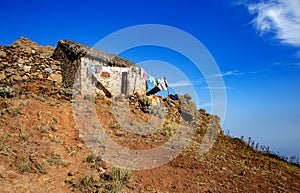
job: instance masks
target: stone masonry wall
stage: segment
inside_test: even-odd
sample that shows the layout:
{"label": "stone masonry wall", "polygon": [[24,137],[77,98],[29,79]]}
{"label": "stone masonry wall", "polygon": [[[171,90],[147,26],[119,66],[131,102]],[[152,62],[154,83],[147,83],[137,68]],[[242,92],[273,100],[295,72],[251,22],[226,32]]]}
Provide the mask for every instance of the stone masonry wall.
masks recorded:
{"label": "stone masonry wall", "polygon": [[[81,80],[82,88],[81,92],[86,94],[92,91],[93,92],[91,87],[89,87],[90,81],[89,73],[89,69],[93,68],[95,71],[95,75],[98,81],[110,92],[112,96],[116,96],[121,94],[122,75],[122,71],[127,71],[130,69],[126,67],[109,67],[102,61],[95,60],[85,57],[81,58]],[[144,95],[146,91],[146,87],[145,80],[141,74],[133,72],[128,72],[127,81],[127,94],[133,94],[137,92],[141,95]],[[106,73],[105,69],[110,69],[110,71]],[[96,92],[100,92],[100,90],[96,89]]]}

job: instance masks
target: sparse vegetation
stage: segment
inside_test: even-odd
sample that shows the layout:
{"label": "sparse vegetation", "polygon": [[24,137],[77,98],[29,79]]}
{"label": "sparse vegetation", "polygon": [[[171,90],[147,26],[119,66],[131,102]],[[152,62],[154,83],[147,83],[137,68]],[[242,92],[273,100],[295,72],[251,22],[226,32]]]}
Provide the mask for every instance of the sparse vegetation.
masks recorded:
{"label": "sparse vegetation", "polygon": [[83,192],[92,192],[97,183],[92,177],[91,175],[87,175],[83,176],[78,182],[69,181],[71,182],[73,187],[78,188]]}
{"label": "sparse vegetation", "polygon": [[111,128],[116,129],[120,129],[121,127],[120,123],[115,123],[111,125]]}
{"label": "sparse vegetation", "polygon": [[178,127],[178,125],[174,123],[170,124],[169,124],[164,127],[161,131],[160,133],[164,136],[166,137],[170,137],[174,135],[175,134]]}
{"label": "sparse vegetation", "polygon": [[11,116],[12,117],[16,117],[18,114],[19,116],[19,114],[21,110],[20,106],[18,102],[13,102],[9,108],[8,109]]}
{"label": "sparse vegetation", "polygon": [[46,163],[42,164],[44,165],[37,166],[39,167],[37,168],[39,173],[42,174],[47,174],[48,172],[47,168],[48,170]]}
{"label": "sparse vegetation", "polygon": [[131,171],[130,171],[126,169],[119,168],[113,167],[112,170],[109,175],[109,181],[108,186],[107,186],[110,191],[110,192],[115,193],[120,193],[122,189],[122,188],[125,184],[130,183],[132,179],[132,175]]}
{"label": "sparse vegetation", "polygon": [[71,179],[66,179],[65,181],[71,184],[74,188],[78,188],[79,189],[83,192],[90,192],[94,191],[98,192],[100,187],[101,188],[102,192],[117,193],[121,193],[124,185],[131,182],[132,178],[132,172],[126,169],[116,168],[114,167],[108,175],[101,176],[103,177],[98,180],[94,179],[93,175],[89,174],[87,174],[82,177],[77,181],[75,181]]}
{"label": "sparse vegetation", "polygon": [[31,169],[31,165],[29,161],[25,161],[27,162],[21,162],[19,166],[18,167],[18,172],[22,174],[26,172],[29,172]]}
{"label": "sparse vegetation", "polygon": [[[268,157],[283,161],[296,166],[300,166],[299,160],[297,156],[291,156],[290,158],[286,156],[280,155],[280,153],[278,151],[277,153],[270,150],[270,147],[268,146],[259,145],[259,143],[255,143],[255,141],[250,137],[248,137],[248,142],[244,141],[244,136],[240,136],[242,137],[239,139],[238,139],[240,142],[234,144],[239,144],[238,150],[251,150],[257,152],[259,156],[262,155],[268,156]],[[237,139],[237,138],[232,137],[228,134],[230,133],[228,129],[226,136],[226,137],[233,140],[237,140]]]}
{"label": "sparse vegetation", "polygon": [[88,155],[83,161],[84,162],[91,163],[95,161],[96,159],[96,158],[95,154],[92,153]]}
{"label": "sparse vegetation", "polygon": [[49,159],[47,161],[49,165],[53,166],[54,165],[58,165],[65,166],[68,164],[64,162],[59,154],[57,154],[53,153]]}
{"label": "sparse vegetation", "polygon": [[28,138],[26,132],[25,133],[25,128],[23,124],[21,124],[19,130],[19,137],[20,141],[27,141]]}
{"label": "sparse vegetation", "polygon": [[[295,156],[288,158],[271,151],[269,147],[260,145],[251,138],[234,138],[230,136],[230,131],[221,133],[212,145],[202,136],[214,137],[214,128],[220,129],[219,120],[215,116],[210,114],[203,109],[197,110],[190,95],[178,96],[180,100],[174,100],[169,97],[163,98],[159,97],[161,106],[153,106],[145,95],[133,94],[118,101],[112,102],[113,99],[102,96],[96,101],[97,105],[91,104],[90,107],[95,107],[100,122],[92,127],[85,127],[84,121],[82,127],[88,132],[84,134],[76,126],[82,126],[74,121],[74,114],[82,114],[73,111],[70,101],[73,90],[63,88],[62,84],[46,80],[52,73],[45,72],[45,68],[53,68],[55,75],[64,74],[56,60],[49,58],[53,51],[46,49],[49,56],[41,54],[37,49],[32,53],[32,46],[26,53],[17,46],[6,47],[0,45],[0,56],[3,51],[7,53],[7,57],[0,57],[0,76],[5,70],[5,79],[1,79],[0,87],[6,85],[12,85],[17,96],[12,98],[2,98],[0,108],[0,192],[71,192],[108,192],[112,193],[125,192],[228,192],[232,191],[241,192],[258,192],[262,191],[277,192],[297,192],[300,188],[299,180],[300,176],[299,159]],[[160,156],[168,162],[164,165],[154,169],[132,172],[128,170],[114,167],[110,162],[106,163],[102,151],[109,154],[111,149],[106,147],[110,144],[103,144],[103,136],[110,137],[116,144],[133,153],[141,150],[154,158],[154,163],[160,163]],[[176,133],[186,131],[192,134],[192,129],[196,131],[196,135],[192,138],[186,139],[187,134],[179,138],[174,137],[175,144],[164,146]],[[21,75],[24,71],[20,66],[14,53],[21,53],[23,66],[31,66],[31,71]],[[177,157],[172,160],[168,153],[177,153],[177,146],[187,143],[191,142]],[[83,121],[89,120],[91,112],[89,108],[82,111]],[[101,147],[96,155],[91,153],[89,147]],[[206,147],[211,149],[200,157],[199,150]],[[156,153],[155,149],[164,148],[167,153]],[[133,157],[128,156],[132,161],[133,165],[140,162]],[[116,155],[112,154],[116,159],[125,157]],[[28,78],[26,82],[22,81],[25,74]],[[141,161],[146,164],[151,162],[146,159]],[[15,82],[11,75],[20,80]],[[68,184],[62,185],[64,179]],[[91,141],[98,143],[89,145]],[[118,148],[114,153],[120,153]]]}

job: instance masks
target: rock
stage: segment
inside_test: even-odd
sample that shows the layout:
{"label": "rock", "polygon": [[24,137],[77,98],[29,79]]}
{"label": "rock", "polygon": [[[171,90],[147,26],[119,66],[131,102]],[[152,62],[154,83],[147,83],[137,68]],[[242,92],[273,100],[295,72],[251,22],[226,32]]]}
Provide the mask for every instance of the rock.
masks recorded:
{"label": "rock", "polygon": [[1,51],[0,49],[0,58],[6,58],[7,55],[5,51]]}
{"label": "rock", "polygon": [[2,80],[6,79],[6,74],[4,72],[0,74],[0,80]]}
{"label": "rock", "polygon": [[97,182],[100,181],[100,177],[98,173],[94,173],[91,177],[92,177],[93,181]]}
{"label": "rock", "polygon": [[31,68],[31,66],[24,65],[23,68],[23,69],[25,72],[29,72]]}
{"label": "rock", "polygon": [[22,78],[22,80],[26,81],[30,78],[26,75],[24,75]]}
{"label": "rock", "polygon": [[12,74],[11,79],[17,81],[22,81],[23,80],[21,76],[17,75],[13,75]]}
{"label": "rock", "polygon": [[9,170],[7,171],[3,171],[0,175],[2,178],[7,179],[14,179],[18,177],[19,176],[16,172]]}
{"label": "rock", "polygon": [[14,89],[8,86],[3,86],[5,87],[0,87],[0,96],[6,98],[11,98],[15,96],[15,92]]}
{"label": "rock", "polygon": [[50,140],[53,140],[54,138],[55,137],[51,134],[48,135]]}
{"label": "rock", "polygon": [[99,166],[98,171],[100,175],[105,173],[106,171],[104,168],[100,167]]}
{"label": "rock", "polygon": [[24,64],[26,62],[21,58],[20,58],[16,61],[20,64]]}
{"label": "rock", "polygon": [[246,174],[246,172],[244,171],[242,171],[237,175],[241,176],[245,176]]}
{"label": "rock", "polygon": [[53,64],[51,65],[51,69],[56,70],[60,69],[59,68],[57,65]]}
{"label": "rock", "polygon": [[61,82],[62,84],[62,76],[59,74],[50,74],[50,77],[49,75],[48,80],[51,80],[56,82],[60,84]]}
{"label": "rock", "polygon": [[189,101],[190,100],[192,99],[191,95],[187,93],[184,95],[184,98]]}

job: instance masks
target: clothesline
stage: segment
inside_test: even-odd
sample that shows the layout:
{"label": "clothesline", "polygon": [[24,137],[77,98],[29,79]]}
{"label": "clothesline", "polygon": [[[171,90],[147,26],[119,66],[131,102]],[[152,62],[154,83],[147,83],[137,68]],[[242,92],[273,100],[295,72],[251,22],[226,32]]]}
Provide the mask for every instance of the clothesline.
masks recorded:
{"label": "clothesline", "polygon": [[160,91],[163,90],[167,90],[168,86],[167,81],[165,77],[161,78],[157,78],[147,73],[143,68],[139,66],[121,67],[102,66],[88,65],[88,71],[93,73],[95,74],[99,74],[103,72],[112,73],[118,73],[127,72],[128,74],[137,75],[135,76],[139,75],[142,78],[147,82],[147,81],[152,84],[155,86],[153,87],[158,87]]}

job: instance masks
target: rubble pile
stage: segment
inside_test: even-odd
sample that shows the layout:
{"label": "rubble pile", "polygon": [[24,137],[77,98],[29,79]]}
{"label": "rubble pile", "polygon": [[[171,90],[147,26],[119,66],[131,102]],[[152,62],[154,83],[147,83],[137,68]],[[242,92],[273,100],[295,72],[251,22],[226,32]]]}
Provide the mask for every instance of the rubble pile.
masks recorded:
{"label": "rubble pile", "polygon": [[60,62],[51,58],[54,48],[50,46],[41,46],[34,42],[29,39],[22,37],[11,45],[7,46],[0,46],[0,88],[9,87],[13,88],[19,85],[25,83],[32,83],[38,81],[47,81],[55,86],[59,87],[62,81]]}

